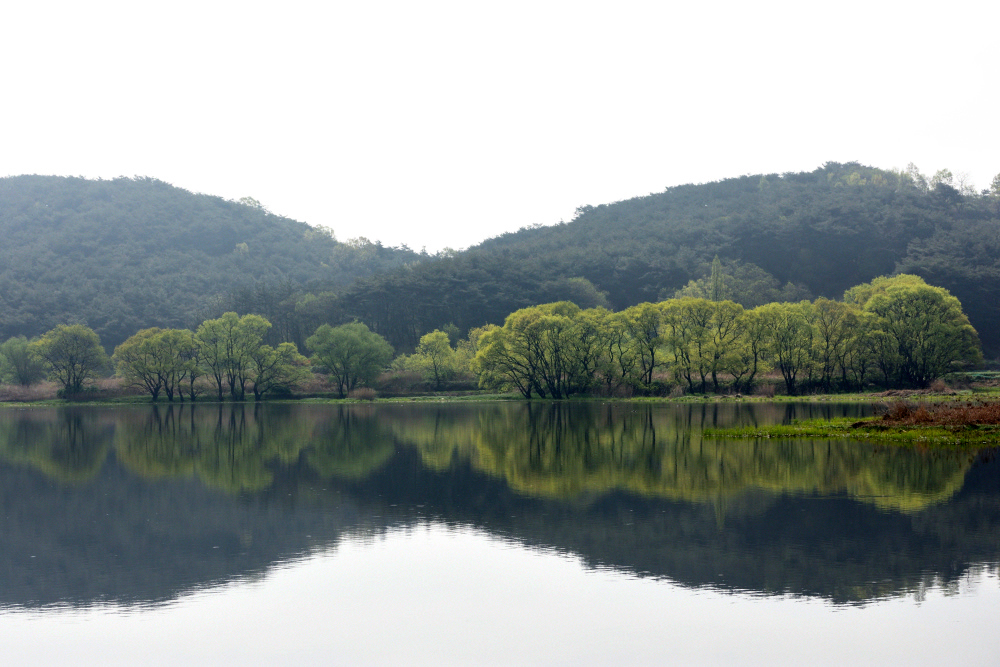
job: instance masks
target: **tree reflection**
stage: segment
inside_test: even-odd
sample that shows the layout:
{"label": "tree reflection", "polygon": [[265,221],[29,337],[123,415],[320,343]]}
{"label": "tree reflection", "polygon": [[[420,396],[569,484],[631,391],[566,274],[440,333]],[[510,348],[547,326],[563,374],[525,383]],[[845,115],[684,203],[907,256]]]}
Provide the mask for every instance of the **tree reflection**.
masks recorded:
{"label": "tree reflection", "polygon": [[957,580],[973,564],[997,561],[997,467],[985,451],[972,466],[969,454],[888,447],[845,441],[720,441],[701,438],[703,427],[809,418],[805,407],[788,405],[662,405],[534,402],[522,403],[415,405],[190,405],[36,409],[0,412],[0,505],[10,508],[0,536],[0,588],[9,600],[97,599],[113,594],[129,599],[164,599],[196,584],[254,571],[353,533],[430,520],[473,526],[520,542],[579,554],[590,565],[673,579],[683,584],[786,594],[823,595],[835,600],[866,600]]}
{"label": "tree reflection", "polygon": [[418,406],[381,406],[205,405],[191,404],[106,410],[79,408],[45,408],[0,414],[0,456],[11,463],[28,464],[60,480],[87,480],[99,470],[111,446],[125,467],[146,478],[197,476],[209,485],[233,493],[259,492],[273,484],[275,467],[303,463],[324,479],[362,480],[387,464],[401,443],[415,449],[427,467],[444,472],[459,461],[504,481],[521,494],[574,501],[620,491],[644,496],[721,503],[755,488],[781,493],[846,494],[879,507],[910,511],[947,499],[961,487],[971,455],[942,449],[928,452],[839,440],[714,440],[701,437],[704,426],[781,421],[804,416],[794,405],[699,404],[668,407],[626,403],[615,404],[522,402],[514,404]]}
{"label": "tree reflection", "polygon": [[0,411],[0,458],[11,463],[31,466],[62,482],[81,482],[91,479],[100,469],[107,457],[114,431],[114,420],[107,415],[82,408],[42,408],[13,411]]}
{"label": "tree reflection", "polygon": [[307,420],[293,418],[278,408],[262,411],[260,406],[239,404],[199,405],[189,404],[177,406],[156,406],[123,414],[115,434],[115,450],[120,461],[134,472],[148,478],[195,475],[211,486],[234,493],[266,489],[273,481],[272,465],[295,460],[310,442],[312,424]]}
{"label": "tree reflection", "polygon": [[306,457],[309,465],[325,478],[338,478],[350,480],[364,479],[386,464],[395,452],[395,442],[381,426],[374,406],[341,406],[328,409],[328,415],[314,429],[311,449]]}
{"label": "tree reflection", "polygon": [[649,406],[631,404],[561,403],[531,403],[527,402],[466,412],[447,409],[423,412],[418,420],[390,419],[397,438],[420,449],[429,465],[442,469],[456,457],[493,476],[503,478],[515,489],[529,495],[567,499],[598,496],[615,491],[695,501],[720,501],[756,488],[782,493],[844,493],[881,507],[912,511],[948,498],[961,487],[970,459],[970,454],[943,450],[930,453],[895,447],[879,447],[847,440],[714,440],[701,437],[703,427],[723,423],[769,421],[796,418],[794,406],[740,406],[697,404],[688,409],[659,410]]}

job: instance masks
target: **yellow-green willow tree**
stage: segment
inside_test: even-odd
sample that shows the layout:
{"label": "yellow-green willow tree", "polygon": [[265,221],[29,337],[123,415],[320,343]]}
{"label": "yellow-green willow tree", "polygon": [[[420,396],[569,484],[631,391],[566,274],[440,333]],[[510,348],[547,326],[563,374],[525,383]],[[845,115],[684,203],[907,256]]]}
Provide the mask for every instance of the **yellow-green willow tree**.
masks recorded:
{"label": "yellow-green willow tree", "polygon": [[240,317],[234,312],[227,312],[221,317],[203,322],[196,331],[195,338],[198,344],[201,363],[215,384],[219,401],[223,401],[224,391],[227,386],[233,400],[244,400],[247,383],[251,381],[254,370],[253,354],[261,347],[265,333],[271,326],[269,321],[258,315],[250,314]]}
{"label": "yellow-green willow tree", "polygon": [[774,366],[779,369],[785,382],[787,393],[794,395],[798,388],[797,382],[802,374],[811,372],[812,358],[812,347],[814,332],[810,322],[812,304],[804,301],[797,303],[771,303],[757,308],[766,340],[766,351]]}
{"label": "yellow-green willow tree", "polygon": [[602,325],[608,312],[600,308],[583,311],[573,303],[557,302],[518,310],[507,317],[503,327],[487,328],[478,339],[478,350],[472,366],[479,377],[481,386],[496,389],[517,389],[526,399],[533,396],[561,398],[588,390],[595,383],[605,343]]}
{"label": "yellow-green willow tree", "polygon": [[139,387],[150,393],[152,402],[157,400],[161,389],[171,402],[177,394],[183,401],[183,381],[199,377],[201,373],[197,367],[197,344],[193,332],[186,330],[150,328],[140,331],[116,347],[112,358],[118,375],[131,385]]}
{"label": "yellow-green willow tree", "polygon": [[422,336],[413,355],[406,356],[403,364],[406,369],[420,373],[425,380],[433,382],[436,390],[440,390],[444,382],[453,378],[461,371],[460,367],[461,361],[455,350],[451,346],[449,337],[447,333],[437,329]]}
{"label": "yellow-green willow tree", "polygon": [[306,340],[307,347],[312,353],[314,363],[327,369],[331,377],[337,386],[340,398],[346,397],[347,393],[360,384],[371,383],[392,359],[393,349],[383,337],[371,331],[362,323],[354,322],[336,327],[325,324],[318,327],[315,333]]}
{"label": "yellow-green willow tree", "polygon": [[518,390],[526,399],[533,396],[559,398],[598,387],[609,394],[626,387],[639,392],[659,392],[663,369],[690,392],[721,391],[728,378],[734,391],[749,391],[760,374],[772,368],[780,371],[787,393],[794,394],[807,387],[826,389],[860,387],[879,370],[886,386],[924,386],[949,371],[980,359],[978,338],[956,298],[943,289],[929,286],[916,276],[883,277],[848,290],[843,303],[821,298],[813,302],[769,303],[747,311],[738,303],[685,296],[654,304],[644,303],[614,314],[603,309],[581,310],[567,301],[526,308],[509,315],[503,326],[482,328],[472,369],[483,387]]}
{"label": "yellow-green willow tree", "polygon": [[64,392],[71,394],[82,390],[84,382],[98,376],[99,372],[107,365],[108,359],[97,334],[87,326],[77,325],[59,325],[28,345],[30,352],[43,362],[51,378],[63,385]]}
{"label": "yellow-green willow tree", "polygon": [[959,300],[943,288],[928,285],[917,276],[902,275],[890,278],[881,278],[849,290],[846,297],[863,306],[863,310],[873,316],[873,337],[882,343],[882,368],[887,382],[923,387],[961,364],[975,363],[981,359],[978,335],[963,312]]}

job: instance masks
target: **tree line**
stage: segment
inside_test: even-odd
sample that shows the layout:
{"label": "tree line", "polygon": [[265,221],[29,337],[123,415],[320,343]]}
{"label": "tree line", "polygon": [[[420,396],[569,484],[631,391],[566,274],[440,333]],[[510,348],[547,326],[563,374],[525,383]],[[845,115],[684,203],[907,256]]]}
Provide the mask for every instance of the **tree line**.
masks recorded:
{"label": "tree line", "polygon": [[644,302],[657,303],[693,286],[700,297],[714,257],[720,257],[728,298],[749,310],[770,302],[793,302],[820,297],[839,300],[846,289],[881,275],[908,272],[959,297],[990,358],[1000,355],[1000,308],[992,297],[1000,285],[1000,179],[979,194],[945,170],[926,177],[913,166],[896,173],[855,164],[829,163],[813,172],[746,176],[706,184],[677,186],[655,194],[598,206],[583,206],[571,222],[505,234],[462,252],[426,258],[340,286],[317,281],[307,285],[282,285],[260,281],[223,296],[219,311],[258,312],[290,332],[299,331],[298,345],[321,322],[361,321],[387,339],[398,350],[412,352],[423,334],[453,322],[463,333],[488,322],[500,325],[508,314],[537,304],[569,301],[583,308],[605,307],[617,312]]}
{"label": "tree line", "polygon": [[523,308],[511,313],[503,324],[472,328],[465,340],[458,340],[459,330],[453,325],[422,335],[414,353],[393,358],[394,350],[386,339],[358,321],[337,326],[322,324],[304,341],[311,358],[303,356],[294,342],[266,343],[271,323],[261,315],[230,312],[201,323],[196,330],[148,328],[138,332],[116,347],[109,360],[96,333],[84,325],[59,325],[36,340],[13,338],[0,346],[3,373],[8,380],[28,385],[45,374],[62,385],[64,395],[77,394],[111,363],[124,382],[149,394],[154,402],[163,394],[168,401],[191,399],[211,390],[217,400],[244,401],[249,390],[258,401],[273,393],[288,393],[316,371],[324,374],[342,399],[359,387],[372,384],[384,370],[417,372],[438,390],[458,376],[474,376],[482,388],[518,392],[524,397],[559,398],[582,394],[661,394],[680,386],[687,393],[750,392],[765,372],[779,372],[789,395],[809,388],[831,392],[877,385],[888,387],[925,387],[945,373],[982,359],[977,335],[956,297],[914,275],[883,277],[848,289],[842,301],[819,298],[813,301],[772,302],[749,309],[726,298],[726,281],[717,264],[712,276],[701,284],[691,283],[669,300],[642,303],[615,313],[603,307],[582,308],[568,300]]}
{"label": "tree line", "polygon": [[359,322],[337,327],[323,325],[306,341],[313,358],[309,359],[300,354],[295,344],[287,341],[272,347],[263,341],[271,323],[259,315],[228,312],[221,317],[204,321],[196,330],[150,328],[139,331],[117,346],[110,358],[102,347],[97,333],[84,325],[59,325],[32,342],[22,337],[10,339],[0,347],[4,379],[27,386],[46,376],[61,385],[60,396],[80,395],[87,382],[103,375],[110,364],[126,385],[147,392],[154,403],[162,394],[168,401],[194,399],[209,391],[218,400],[244,401],[249,390],[257,401],[276,393],[288,393],[317,370],[326,373],[342,398],[359,385],[368,384],[392,361],[393,348]]}
{"label": "tree line", "polygon": [[893,387],[925,387],[945,373],[982,359],[977,335],[956,298],[942,288],[931,286],[915,275],[880,278],[847,290],[843,302],[822,298],[812,301],[769,303],[749,310],[732,301],[687,296],[633,306],[617,313],[602,308],[582,309],[567,301],[521,309],[509,315],[502,326],[490,326],[476,332],[476,353],[471,365],[483,387],[519,391],[526,399],[534,396],[557,398],[594,391],[660,393],[672,384],[692,393],[751,390],[764,371],[779,371],[789,395],[810,387],[827,391],[855,389],[871,384]]}

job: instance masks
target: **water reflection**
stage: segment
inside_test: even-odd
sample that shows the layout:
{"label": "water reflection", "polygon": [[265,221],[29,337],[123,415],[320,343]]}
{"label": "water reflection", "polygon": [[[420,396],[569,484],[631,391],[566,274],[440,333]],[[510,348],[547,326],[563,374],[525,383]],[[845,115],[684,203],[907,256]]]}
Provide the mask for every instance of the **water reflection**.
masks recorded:
{"label": "water reflection", "polygon": [[992,453],[927,452],[848,441],[718,441],[701,438],[702,427],[832,416],[863,408],[785,404],[705,404],[683,405],[517,403],[474,405],[198,405],[115,408],[46,408],[0,412],[0,499],[3,509],[0,603],[9,605],[86,604],[107,600],[136,604],[169,599],[194,588],[265,572],[276,563],[337,544],[346,535],[373,535],[430,521],[447,526],[472,526],[518,543],[575,555],[592,567],[666,578],[689,586],[825,597],[837,601],[861,601],[954,583],[965,571],[1000,561],[1000,475]]}

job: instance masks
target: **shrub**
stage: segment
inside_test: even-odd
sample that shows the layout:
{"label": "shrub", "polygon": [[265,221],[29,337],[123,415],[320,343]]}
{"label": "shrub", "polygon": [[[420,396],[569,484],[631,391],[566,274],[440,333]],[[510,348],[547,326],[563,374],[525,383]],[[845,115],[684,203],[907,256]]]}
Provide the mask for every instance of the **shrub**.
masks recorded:
{"label": "shrub", "polygon": [[754,391],[755,395],[768,398],[773,398],[776,394],[776,386],[771,383],[762,383],[757,385]]}
{"label": "shrub", "polygon": [[368,401],[374,401],[376,397],[376,391],[369,387],[362,387],[349,391],[348,398],[355,400]]}

